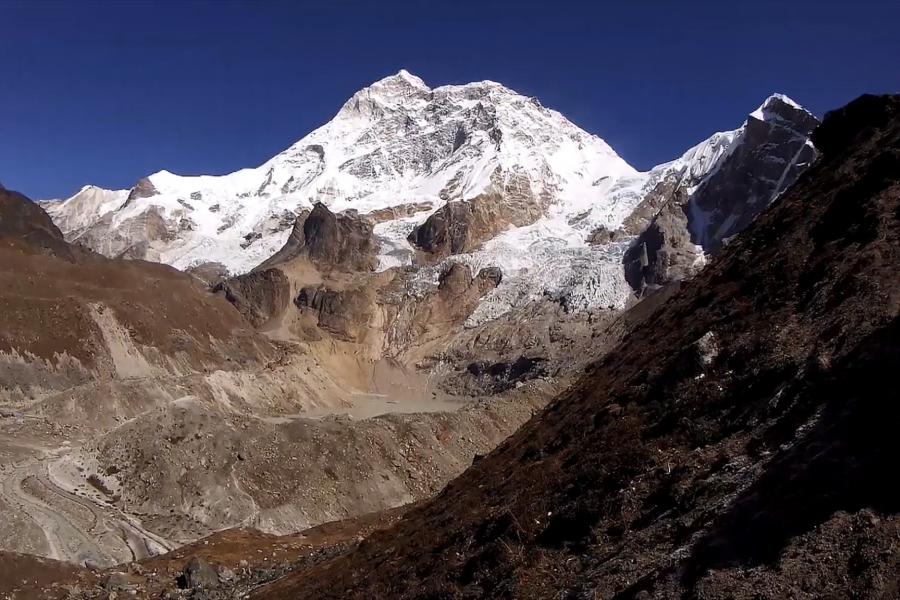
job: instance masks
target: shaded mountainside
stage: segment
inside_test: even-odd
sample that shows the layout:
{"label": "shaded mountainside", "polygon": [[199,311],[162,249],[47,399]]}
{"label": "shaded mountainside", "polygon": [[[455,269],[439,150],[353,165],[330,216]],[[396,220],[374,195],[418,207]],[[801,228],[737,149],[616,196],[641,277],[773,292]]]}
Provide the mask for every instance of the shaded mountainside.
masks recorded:
{"label": "shaded mountainside", "polygon": [[73,251],[63,239],[63,235],[45,211],[22,194],[0,187],[0,240],[9,243],[10,240],[20,240],[26,243],[31,250],[52,254],[70,261],[74,259]]}
{"label": "shaded mountainside", "polygon": [[664,178],[635,211],[626,226],[635,227],[649,211],[656,210],[623,257],[625,276],[632,288],[640,292],[644,285],[657,286],[690,276],[703,267],[705,256],[718,254],[731,237],[739,233],[782,192],[790,187],[801,173],[812,164],[818,153],[809,138],[819,120],[784,96],[775,94],[750,115],[742,127],[731,134],[733,138],[711,167],[700,179],[683,172],[674,180],[670,177]]}
{"label": "shaded mountainside", "polygon": [[0,400],[20,401],[34,399],[51,390],[96,379],[126,379],[168,372],[175,374],[233,361],[235,365],[260,363],[274,352],[269,343],[255,334],[227,302],[209,294],[197,280],[166,265],[136,261],[112,260],[66,242],[43,209],[19,193],[0,190],[0,308],[3,316],[0,331]]}
{"label": "shaded mountainside", "polygon": [[448,485],[435,499],[409,512],[395,527],[373,534],[350,553],[295,574],[257,593],[255,598],[483,598],[818,597],[827,591],[836,597],[897,598],[900,492],[888,483],[900,452],[896,430],[900,409],[893,391],[900,352],[900,97],[864,97],[828,116],[813,138],[824,157],[707,267],[584,374],[584,378],[494,451]]}

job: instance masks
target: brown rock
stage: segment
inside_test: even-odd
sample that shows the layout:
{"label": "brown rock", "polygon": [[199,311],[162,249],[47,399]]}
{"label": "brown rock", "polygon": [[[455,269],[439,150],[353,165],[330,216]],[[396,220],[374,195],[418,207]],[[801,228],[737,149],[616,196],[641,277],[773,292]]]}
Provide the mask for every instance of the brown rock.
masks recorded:
{"label": "brown rock", "polygon": [[304,256],[322,270],[357,271],[374,271],[377,266],[378,244],[373,235],[372,224],[354,212],[334,214],[323,203],[317,203],[310,212],[305,212],[297,217],[292,231],[285,245],[273,256],[253,270],[262,270],[287,262],[297,257]]}
{"label": "brown rock", "polygon": [[288,279],[283,272],[278,269],[273,268],[260,271],[255,271],[220,282],[213,287],[213,292],[222,293],[254,327],[259,327],[273,317],[281,313],[288,305],[290,301],[290,285]]}
{"label": "brown rock", "polygon": [[22,194],[0,188],[0,239],[9,238],[25,243],[30,247],[69,260],[74,260],[73,251],[63,239],[63,235],[43,209]]}
{"label": "brown rock", "polygon": [[449,202],[413,230],[408,238],[409,242],[425,253],[424,260],[433,260],[455,254],[470,252],[511,226],[524,226],[533,223],[542,216],[549,202],[548,197],[534,193],[526,177],[513,175],[504,182],[498,170],[492,177],[492,190],[471,200]]}
{"label": "brown rock", "polygon": [[145,177],[139,180],[131,190],[127,199],[126,204],[136,199],[144,198],[148,198],[158,194],[158,191],[149,179]]}

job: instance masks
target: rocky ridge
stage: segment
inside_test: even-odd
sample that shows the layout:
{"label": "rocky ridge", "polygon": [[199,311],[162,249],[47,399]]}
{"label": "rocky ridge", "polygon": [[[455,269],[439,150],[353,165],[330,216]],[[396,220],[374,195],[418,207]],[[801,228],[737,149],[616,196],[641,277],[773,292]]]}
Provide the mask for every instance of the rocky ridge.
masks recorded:
{"label": "rocky ridge", "polygon": [[[98,192],[88,188],[65,202],[45,205],[68,237],[107,255],[155,260],[200,272],[211,262],[236,275],[271,263],[270,257],[296,237],[297,229],[319,204],[336,215],[355,211],[371,224],[374,239],[359,268],[379,270],[447,261],[464,261],[476,272],[485,267],[501,268],[505,282],[485,298],[471,321],[477,324],[550,295],[570,309],[623,308],[645,273],[651,284],[658,279],[652,272],[669,269],[675,278],[690,275],[729,237],[742,228],[811,162],[815,151],[805,143],[816,118],[782,95],[773,95],[737,130],[715,134],[676,160],[639,174],[599,138],[584,132],[558,113],[493,81],[432,88],[403,70],[356,93],[329,122],[261,166],[218,177],[181,177],[165,171],[144,178],[129,192],[108,192],[109,203],[98,202]],[[636,256],[649,241],[646,267]]]}

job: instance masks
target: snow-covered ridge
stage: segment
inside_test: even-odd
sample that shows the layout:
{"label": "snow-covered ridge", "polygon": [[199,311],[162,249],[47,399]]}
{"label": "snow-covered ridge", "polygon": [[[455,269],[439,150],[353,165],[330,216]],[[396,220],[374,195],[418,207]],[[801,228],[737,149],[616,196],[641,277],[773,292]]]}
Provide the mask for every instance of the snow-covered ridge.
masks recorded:
{"label": "snow-covered ridge", "polygon": [[[412,203],[431,207],[419,213],[378,224],[374,229],[382,248],[382,269],[406,263],[412,254],[406,235],[448,201],[465,200],[493,191],[501,198],[509,186],[540,199],[545,213],[537,222],[503,232],[470,255],[453,257],[476,266],[496,265],[504,269],[504,282],[481,311],[491,315],[513,300],[542,295],[565,296],[572,307],[622,306],[628,294],[619,263],[626,242],[597,249],[587,242],[599,227],[614,231],[662,181],[676,180],[689,194],[739,146],[748,122],[736,130],[717,133],[674,160],[642,173],[629,166],[606,142],[571,123],[563,115],[494,81],[432,87],[403,69],[358,91],[344,103],[333,119],[261,165],[221,176],[182,176],[163,170],[144,178],[131,190],[109,191],[87,188],[49,211],[66,235],[109,255],[137,256],[186,268],[207,262],[223,263],[233,274],[247,271],[271,256],[287,239],[296,213],[320,201],[336,212],[352,209],[362,213]],[[803,110],[785,96],[773,95],[748,119],[779,120],[785,108]]]}
{"label": "snow-covered ridge", "polygon": [[60,201],[45,201],[42,205],[60,229],[69,237],[74,233],[80,232],[91,225],[99,219],[112,212],[121,208],[127,200],[130,190],[109,190],[86,184],[78,193],[67,199]]}
{"label": "snow-covered ridge", "polygon": [[[257,168],[244,169],[224,176],[183,177],[163,170],[146,178],[156,193],[129,200],[114,211],[108,227],[114,232],[135,228],[128,225],[151,209],[160,214],[176,238],[162,243],[152,240],[146,257],[184,268],[206,261],[222,262],[233,272],[247,271],[276,250],[287,237],[290,215],[321,201],[335,211],[354,209],[362,213],[410,202],[429,202],[435,210],[449,200],[470,199],[515,176],[526,176],[535,194],[548,194],[559,204],[580,212],[606,203],[611,187],[620,179],[638,174],[600,138],[585,132],[556,112],[493,81],[430,88],[420,79],[403,70],[355,93],[330,121]],[[54,212],[66,232],[77,232],[86,221],[98,221],[109,205],[69,201]],[[630,203],[612,203],[602,218],[610,223],[625,217]],[[141,240],[123,240],[121,250]]]}

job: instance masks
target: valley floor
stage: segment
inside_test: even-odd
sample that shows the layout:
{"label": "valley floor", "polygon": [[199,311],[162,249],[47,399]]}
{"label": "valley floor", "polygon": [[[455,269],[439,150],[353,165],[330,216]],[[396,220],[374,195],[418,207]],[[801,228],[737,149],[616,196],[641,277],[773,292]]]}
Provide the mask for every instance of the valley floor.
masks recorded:
{"label": "valley floor", "polygon": [[[24,413],[12,408],[4,408],[0,420],[0,550],[31,554],[79,565],[102,567],[149,558],[175,549],[216,529],[199,528],[193,532],[185,528],[172,535],[173,527],[157,514],[146,514],[122,501],[119,493],[106,479],[87,474],[99,469],[85,448],[104,432],[84,427],[54,425],[46,416]],[[245,415],[240,417],[261,427],[307,426],[336,419],[351,428],[361,423],[377,427],[389,419],[402,418],[413,422],[459,414],[462,420],[473,414],[476,421],[500,413],[507,422],[500,431],[508,434],[541,405],[551,392],[536,382],[506,398],[485,401],[417,396],[408,397],[358,392],[351,394],[349,406],[319,407],[293,414]],[[433,475],[428,489],[441,485],[456,472],[441,470]],[[120,423],[111,429],[122,429],[139,422],[159,408],[154,408]],[[341,443],[341,435],[336,433],[329,442],[327,428],[322,445],[333,450]],[[338,471],[346,467],[339,456],[331,458],[329,467]],[[188,397],[173,401],[172,405],[192,405],[196,401]],[[424,446],[418,460],[428,460],[428,448]],[[185,507],[172,506],[170,513],[181,512]],[[479,445],[472,453],[490,449]],[[241,525],[237,523],[222,523],[223,527]],[[389,459],[395,464],[399,454]]]}

